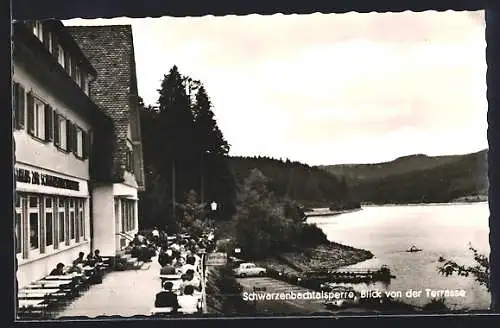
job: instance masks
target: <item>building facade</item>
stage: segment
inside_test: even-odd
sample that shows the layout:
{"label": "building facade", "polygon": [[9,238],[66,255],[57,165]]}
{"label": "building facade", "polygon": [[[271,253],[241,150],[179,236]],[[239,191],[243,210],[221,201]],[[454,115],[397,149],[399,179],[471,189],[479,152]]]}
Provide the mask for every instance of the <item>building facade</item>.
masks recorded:
{"label": "building facade", "polygon": [[[72,26],[67,29],[97,71],[97,77],[90,85],[90,96],[104,111],[112,120],[115,127],[116,141],[113,154],[113,184],[96,184],[92,191],[95,204],[92,214],[94,219],[95,231],[94,241],[96,247],[106,254],[110,254],[124,247],[129,237],[138,232],[138,191],[144,190],[144,175],[140,123],[139,100],[137,87],[136,70],[132,30],[131,25],[112,25],[108,26]],[[114,218],[113,222],[108,221],[109,217]]]}
{"label": "building facade", "polygon": [[[138,106],[133,48],[128,53],[128,68],[114,66],[112,75],[88,57],[79,41],[72,34],[73,28],[65,27],[59,20],[14,23],[13,31],[13,102],[16,194],[15,199],[15,230],[18,288],[22,287],[45,276],[60,262],[70,265],[80,252],[89,253],[98,248],[102,255],[112,256],[124,245],[122,232],[133,234],[138,230],[137,191],[144,187]],[[124,51],[109,38],[106,45],[89,39],[90,44],[105,51]],[[129,99],[116,108],[106,104],[121,103],[116,99]],[[103,89],[102,85],[119,85],[125,88]],[[117,70],[129,77],[126,83]]]}
{"label": "building facade", "polygon": [[58,262],[71,263],[80,250],[86,253],[91,251],[90,217],[89,160],[94,128],[110,120],[89,98],[89,85],[96,75],[95,70],[60,22],[53,21],[41,22],[15,23],[13,34],[13,97],[16,193],[15,198],[15,247],[18,264],[17,278],[20,288],[48,273]]}

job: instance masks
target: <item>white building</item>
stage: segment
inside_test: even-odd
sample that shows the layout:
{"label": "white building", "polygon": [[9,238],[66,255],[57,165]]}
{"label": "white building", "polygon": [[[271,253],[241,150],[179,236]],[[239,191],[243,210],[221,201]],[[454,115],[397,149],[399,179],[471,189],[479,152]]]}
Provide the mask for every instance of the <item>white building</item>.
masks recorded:
{"label": "white building", "polygon": [[[75,26],[67,27],[69,32],[79,45],[88,59],[97,70],[97,78],[91,83],[90,88],[91,97],[111,118],[115,126],[116,142],[113,154],[113,184],[95,184],[92,193],[94,204],[92,215],[94,224],[94,247],[100,249],[102,254],[113,254],[126,245],[127,236],[133,236],[138,230],[138,191],[144,190],[144,175],[140,124],[139,101],[137,87],[135,59],[133,42],[132,29],[130,25],[113,25],[111,26]],[[114,217],[114,222],[108,219]]]}
{"label": "white building", "polygon": [[[18,264],[17,276],[19,288],[46,275],[60,262],[69,265],[82,251],[86,254],[99,248],[102,255],[115,255],[123,242],[118,234],[123,231],[134,233],[138,230],[137,205],[137,190],[142,187],[143,176],[138,109],[129,92],[135,88],[119,90],[123,94],[117,95],[116,90],[104,90],[105,95],[99,95],[98,91],[101,85],[123,84],[119,74],[111,74],[97,70],[64,25],[58,21],[14,23],[13,42],[13,100],[16,190],[15,210],[16,255]],[[105,105],[104,97],[109,97],[109,102],[115,103],[117,97],[129,100],[130,105],[109,110]],[[135,85],[135,63],[132,80],[130,65],[126,73],[130,76],[129,82]]]}

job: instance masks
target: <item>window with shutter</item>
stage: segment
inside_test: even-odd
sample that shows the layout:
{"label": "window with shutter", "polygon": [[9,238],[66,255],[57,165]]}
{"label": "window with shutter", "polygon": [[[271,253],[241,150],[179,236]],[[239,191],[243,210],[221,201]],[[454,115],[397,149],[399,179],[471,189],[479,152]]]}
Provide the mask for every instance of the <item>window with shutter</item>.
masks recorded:
{"label": "window with shutter", "polygon": [[72,134],[73,148],[72,146],[73,154],[77,157],[79,157],[78,148],[78,128],[76,124],[73,124],[72,129]]}
{"label": "window with shutter", "polygon": [[30,91],[27,95],[27,124],[28,132],[33,135],[35,134],[35,126],[34,105],[34,99],[33,95]]}
{"label": "window with shutter", "polygon": [[18,127],[19,129],[23,129],[25,125],[25,115],[26,105],[25,107],[26,99],[26,95],[24,87],[22,85],[18,84],[18,86],[17,90],[18,94],[17,99],[18,99],[17,110],[17,117],[18,117],[17,121]]}
{"label": "window with shutter", "polygon": [[69,54],[66,52],[64,52],[64,68],[65,68],[67,73],[71,76],[71,60]]}
{"label": "window with shutter", "polygon": [[43,42],[43,31],[42,22],[40,21],[34,21],[33,25],[33,33],[39,40]]}
{"label": "window with shutter", "polygon": [[79,126],[75,124],[74,127],[74,139],[75,143],[74,148],[74,153],[77,158],[83,159],[83,131]]}
{"label": "window with shutter", "polygon": [[53,111],[53,127],[54,131],[53,132],[53,136],[54,144],[58,147],[60,147],[60,121],[58,113],[55,111]]}
{"label": "window with shutter", "polygon": [[73,132],[72,128],[72,124],[67,118],[66,123],[66,142],[67,146],[66,149],[68,152],[72,152],[73,148],[73,143],[72,132]]}
{"label": "window with shutter", "polygon": [[57,47],[58,49],[57,53],[58,53],[57,57],[58,59],[58,63],[64,68],[66,68],[67,61],[66,59],[64,50],[60,44],[59,43]]}
{"label": "window with shutter", "polygon": [[80,69],[76,64],[74,67],[74,79],[78,86],[82,87],[82,82],[81,78],[82,78],[81,74]]}
{"label": "window with shutter", "polygon": [[35,123],[35,131],[34,136],[35,136],[40,139],[45,140],[45,107],[46,105],[41,101],[35,97],[34,100],[34,109],[35,113],[34,114],[35,120],[34,125]]}
{"label": "window with shutter", "polygon": [[58,117],[59,125],[60,133],[59,131],[60,143],[60,149],[67,151],[67,134],[68,136],[67,129],[67,121],[63,116],[59,115]]}
{"label": "window with shutter", "polygon": [[19,83],[15,82],[13,84],[13,100],[12,104],[13,108],[12,115],[14,115],[14,127],[15,129],[19,129],[19,114],[20,110],[19,105],[19,87],[20,87]]}
{"label": "window with shutter", "polygon": [[74,81],[76,81],[77,69],[76,60],[73,58],[71,58],[70,62],[71,70],[70,75]]}
{"label": "window with shutter", "polygon": [[87,158],[91,158],[92,154],[93,138],[93,134],[92,130],[89,130],[87,133]]}
{"label": "window with shutter", "polygon": [[52,54],[55,59],[58,59],[59,57],[59,45],[56,33],[54,32],[52,33],[51,34]]}
{"label": "window with shutter", "polygon": [[84,160],[88,159],[88,132],[84,131],[82,131],[82,159]]}
{"label": "window with shutter", "polygon": [[50,105],[45,105],[45,140],[48,141],[52,141],[53,139],[54,126],[53,123],[53,111]]}
{"label": "window with shutter", "polygon": [[51,51],[51,36],[46,24],[41,24],[43,28],[42,29],[42,41],[46,48],[50,51]]}

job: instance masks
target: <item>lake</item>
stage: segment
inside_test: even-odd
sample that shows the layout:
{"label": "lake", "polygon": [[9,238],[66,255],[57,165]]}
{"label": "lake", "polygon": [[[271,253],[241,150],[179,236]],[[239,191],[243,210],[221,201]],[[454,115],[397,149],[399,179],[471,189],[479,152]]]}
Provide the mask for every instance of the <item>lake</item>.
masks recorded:
{"label": "lake", "polygon": [[[424,305],[433,298],[426,296],[425,289],[442,290],[465,289],[466,297],[447,298],[446,303],[455,309],[465,309],[484,310],[489,308],[490,298],[489,293],[472,278],[454,276],[450,277],[441,276],[437,270],[439,256],[465,264],[473,264],[472,252],[468,248],[469,242],[483,254],[489,254],[488,229],[489,208],[487,202],[466,204],[450,204],[367,206],[360,211],[333,216],[308,218],[307,222],[315,224],[325,232],[329,240],[359,248],[370,250],[376,256],[372,259],[350,266],[360,268],[378,268],[385,263],[396,277],[388,286],[378,283],[369,285],[357,284],[355,288],[368,290],[399,291],[403,293],[402,301],[416,305]],[[407,298],[404,294],[410,289],[423,291],[421,297]],[[414,253],[405,252],[413,245],[424,251]]]}

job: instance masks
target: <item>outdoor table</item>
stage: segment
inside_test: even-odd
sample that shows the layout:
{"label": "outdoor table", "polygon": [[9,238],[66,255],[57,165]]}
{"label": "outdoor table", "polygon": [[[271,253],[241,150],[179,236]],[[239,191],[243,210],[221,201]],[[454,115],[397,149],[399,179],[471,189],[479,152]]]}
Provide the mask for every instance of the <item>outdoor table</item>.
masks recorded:
{"label": "outdoor table", "polygon": [[32,286],[39,286],[42,288],[60,288],[69,287],[69,286],[71,283],[71,281],[65,280],[50,280],[46,281],[39,281],[32,284]]}
{"label": "outdoor table", "polygon": [[32,288],[37,286],[30,285],[25,287],[24,288],[19,290],[18,292],[24,292],[28,293],[33,292],[47,291],[48,292],[56,292],[61,290],[61,288],[54,287],[48,288]]}
{"label": "outdoor table", "polygon": [[32,284],[27,286],[26,286],[22,289],[25,290],[32,290],[55,289],[59,291],[60,290],[70,290],[70,288],[63,285],[64,286],[52,285],[46,285],[36,284]]}
{"label": "outdoor table", "polygon": [[55,279],[51,280],[40,280],[32,283],[31,285],[36,285],[51,286],[52,288],[61,286],[68,285],[72,283],[72,280],[64,280]]}
{"label": "outdoor table", "polygon": [[43,280],[72,280],[80,276],[78,275],[59,275],[57,276],[47,276],[42,279]]}
{"label": "outdoor table", "polygon": [[24,293],[20,292],[19,294],[18,292],[18,299],[44,299],[54,293],[40,292],[28,293]]}
{"label": "outdoor table", "polygon": [[172,307],[155,307],[150,311],[151,315],[164,314],[175,314],[171,312],[174,310],[173,309]]}
{"label": "outdoor table", "polygon": [[39,288],[41,289],[24,289],[19,291],[18,294],[19,295],[40,295],[44,296],[59,292],[60,291],[62,291],[58,288],[49,288],[43,289]]}
{"label": "outdoor table", "polygon": [[45,302],[45,300],[19,300],[18,305],[19,303],[19,308],[24,308],[41,307],[46,307],[47,305]]}

